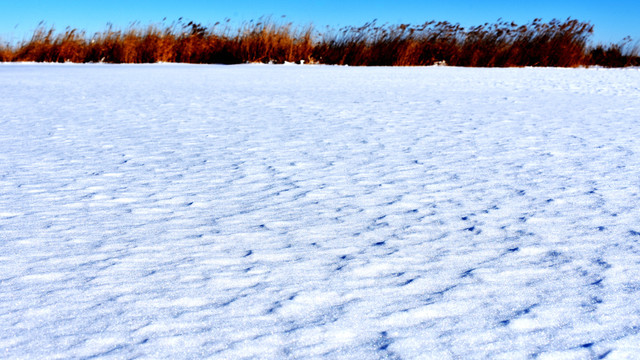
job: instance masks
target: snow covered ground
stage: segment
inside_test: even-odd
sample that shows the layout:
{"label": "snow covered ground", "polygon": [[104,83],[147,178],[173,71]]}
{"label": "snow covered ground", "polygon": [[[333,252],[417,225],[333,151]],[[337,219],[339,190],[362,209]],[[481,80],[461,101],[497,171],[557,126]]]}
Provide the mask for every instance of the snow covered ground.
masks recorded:
{"label": "snow covered ground", "polygon": [[357,68],[321,66],[58,65],[0,64],[0,358],[216,358],[499,359],[619,359],[640,357],[640,70],[570,69]]}

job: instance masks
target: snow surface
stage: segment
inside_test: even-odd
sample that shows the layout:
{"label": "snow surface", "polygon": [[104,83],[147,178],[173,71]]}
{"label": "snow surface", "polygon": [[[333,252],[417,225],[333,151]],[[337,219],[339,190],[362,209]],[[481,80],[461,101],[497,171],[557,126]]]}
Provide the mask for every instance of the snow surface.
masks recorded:
{"label": "snow surface", "polygon": [[0,358],[255,358],[521,359],[640,358],[640,70],[572,69],[359,68],[320,66],[62,65],[0,64]]}

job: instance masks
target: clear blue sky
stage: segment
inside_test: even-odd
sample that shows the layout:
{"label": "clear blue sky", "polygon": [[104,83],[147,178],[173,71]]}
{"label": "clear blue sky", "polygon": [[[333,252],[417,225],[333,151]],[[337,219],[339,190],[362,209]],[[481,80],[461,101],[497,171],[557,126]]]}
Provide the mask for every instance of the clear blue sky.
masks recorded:
{"label": "clear blue sky", "polygon": [[360,1],[338,0],[283,0],[277,1],[259,0],[104,0],[100,1],[48,0],[0,0],[0,39],[4,42],[17,42],[29,37],[40,21],[61,31],[67,26],[86,30],[91,33],[105,29],[108,22],[119,28],[125,28],[135,20],[144,25],[161,22],[166,17],[168,24],[180,17],[207,25],[229,18],[235,21],[248,21],[266,15],[279,20],[281,15],[286,15],[285,20],[301,25],[312,23],[320,30],[326,26],[339,27],[349,25],[360,25],[376,18],[379,22],[420,24],[430,20],[443,20],[468,26],[494,22],[499,18],[521,24],[539,17],[546,21],[556,18],[564,20],[569,17],[595,24],[594,42],[618,42],[626,36],[631,36],[635,42],[640,40],[640,0],[603,1],[587,0],[559,0],[517,1],[493,0],[489,1],[453,0],[376,0]]}

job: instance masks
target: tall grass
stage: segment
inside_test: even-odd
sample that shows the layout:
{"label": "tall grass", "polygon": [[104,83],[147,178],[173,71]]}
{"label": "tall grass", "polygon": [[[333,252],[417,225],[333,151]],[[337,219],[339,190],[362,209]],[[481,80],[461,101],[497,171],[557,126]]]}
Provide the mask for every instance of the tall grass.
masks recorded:
{"label": "tall grass", "polygon": [[554,20],[546,24],[537,19],[527,25],[519,26],[514,23],[500,22],[492,25],[488,24],[465,29],[459,25],[446,22],[428,22],[419,26],[412,26],[408,24],[389,26],[379,26],[374,22],[358,28],[353,27],[344,29],[341,33],[325,37],[317,47],[317,56],[323,62],[354,65],[429,65],[443,61],[450,65],[483,67],[504,66],[580,66],[588,63],[587,40],[593,29],[591,25],[573,20],[562,22]]}
{"label": "tall grass", "polygon": [[634,45],[631,45],[632,39],[627,36],[621,43],[605,45],[600,44],[590,50],[590,55],[591,63],[595,65],[601,65],[613,67],[640,66],[640,41]]}
{"label": "tall grass", "polygon": [[290,23],[281,24],[267,18],[257,22],[248,22],[235,29],[231,27],[228,21],[207,27],[197,23],[180,21],[167,26],[154,25],[145,27],[133,25],[122,31],[109,26],[105,31],[89,36],[84,31],[68,28],[61,33],[41,25],[29,39],[14,46],[0,45],[0,61],[76,62],[139,63],[167,62],[232,64],[250,62],[314,62],[327,64],[395,66],[446,64],[456,66],[490,67],[539,66],[571,67],[588,65],[617,66],[640,65],[639,47],[628,48],[629,39],[625,39],[626,43],[589,47],[589,39],[594,30],[591,24],[572,19],[543,22],[539,19],[523,25],[503,21],[467,28],[447,22],[429,22],[419,25],[404,24],[396,25],[381,25],[374,21],[359,27],[347,27],[339,30],[329,29],[321,34],[311,26],[297,27]]}
{"label": "tall grass", "polygon": [[13,57],[12,52],[9,46],[7,45],[0,44],[0,62],[6,62],[11,61]]}

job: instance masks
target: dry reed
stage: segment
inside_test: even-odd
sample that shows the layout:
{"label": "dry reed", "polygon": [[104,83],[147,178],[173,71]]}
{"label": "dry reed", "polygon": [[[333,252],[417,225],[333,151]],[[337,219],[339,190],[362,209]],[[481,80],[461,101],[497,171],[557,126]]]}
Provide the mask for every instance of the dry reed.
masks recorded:
{"label": "dry reed", "polygon": [[228,21],[207,27],[197,23],[179,21],[168,26],[150,26],[143,28],[133,25],[125,30],[118,30],[110,26],[104,31],[90,37],[83,31],[67,28],[62,34],[41,25],[28,40],[14,46],[0,44],[0,61],[71,62],[144,63],[165,62],[234,64],[250,62],[273,63],[296,62],[315,62],[327,64],[394,66],[429,65],[443,63],[454,66],[493,67],[536,66],[572,67],[591,65],[598,65],[611,67],[640,65],[639,47],[629,48],[630,38],[620,44],[589,46],[588,41],[593,31],[592,24],[572,19],[543,22],[538,18],[525,26],[503,21],[467,28],[447,22],[429,22],[419,25],[379,25],[374,21],[359,27],[348,27],[338,30],[329,29],[324,33],[316,32],[312,26],[296,27],[290,23],[280,24],[267,18],[257,22],[244,23],[239,29],[232,29]]}

